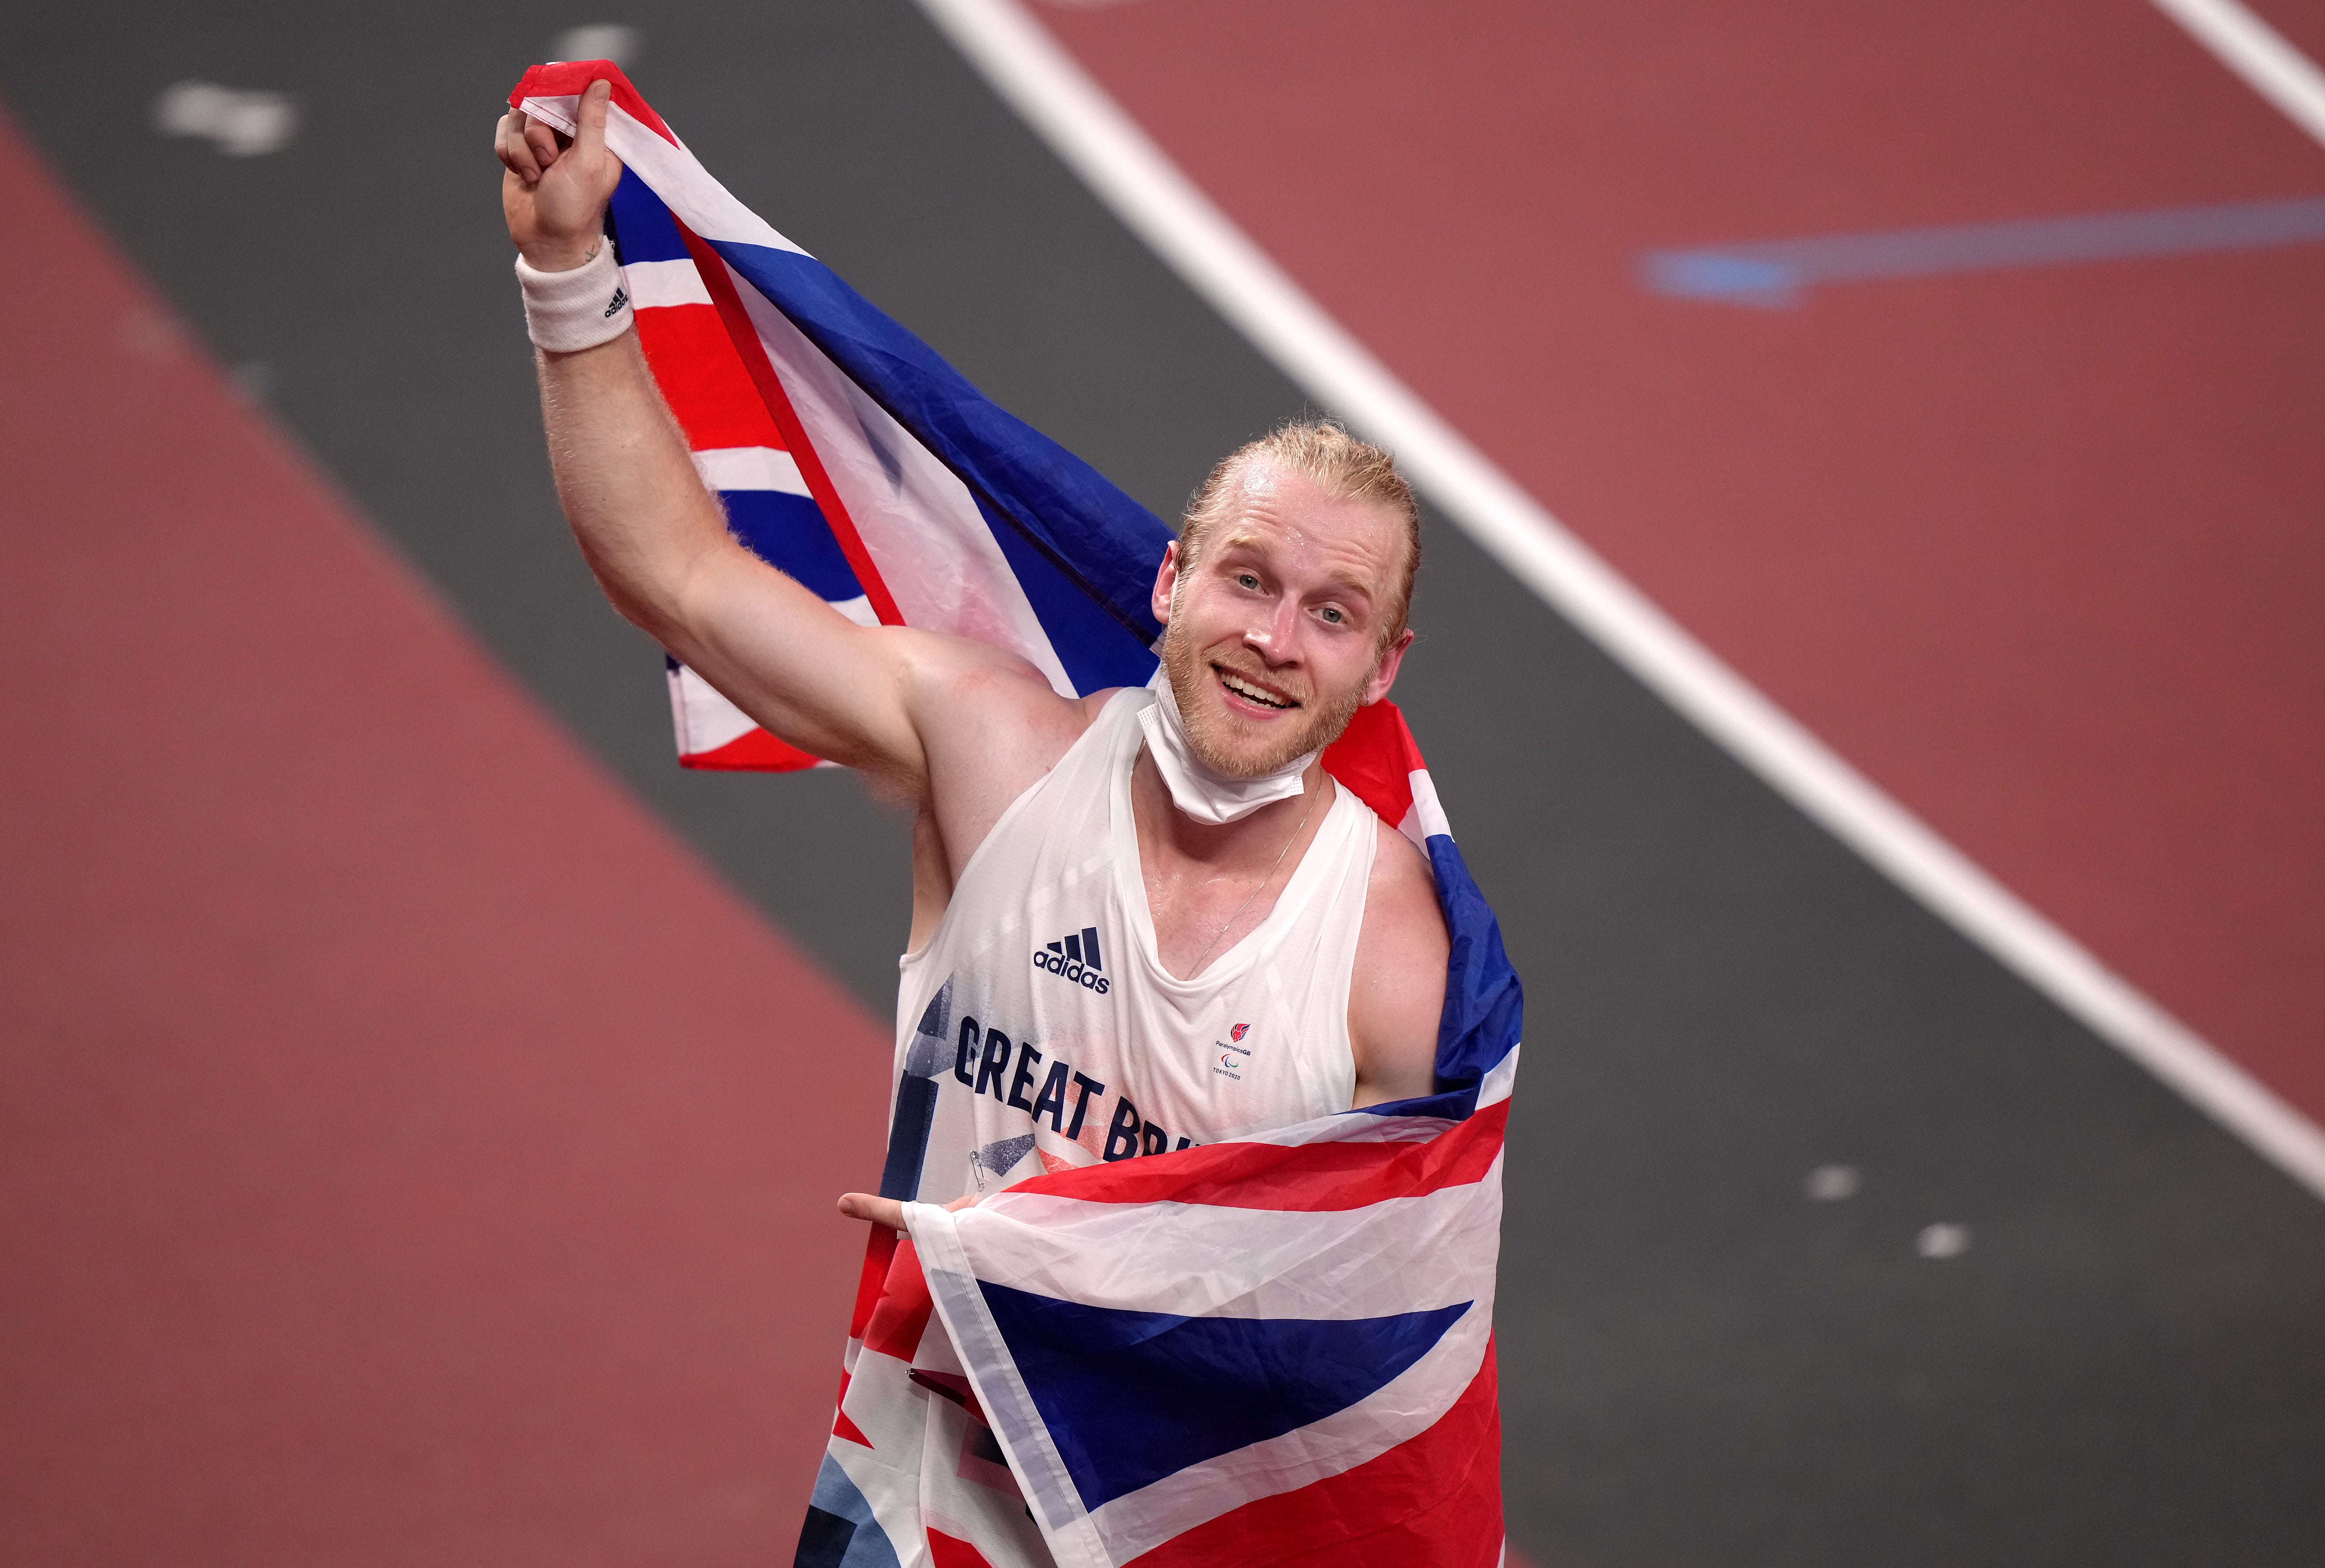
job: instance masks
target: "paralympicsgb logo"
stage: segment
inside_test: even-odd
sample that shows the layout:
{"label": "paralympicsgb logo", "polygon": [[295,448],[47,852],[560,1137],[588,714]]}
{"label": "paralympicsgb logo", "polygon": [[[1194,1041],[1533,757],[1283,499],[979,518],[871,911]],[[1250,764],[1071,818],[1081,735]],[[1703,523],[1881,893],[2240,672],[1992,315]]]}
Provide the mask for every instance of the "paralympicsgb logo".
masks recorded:
{"label": "paralympicsgb logo", "polygon": [[1094,927],[1085,927],[1080,932],[1047,944],[1045,947],[1034,950],[1032,957],[1034,966],[1101,995],[1108,993],[1109,982],[1102,973],[1098,933]]}

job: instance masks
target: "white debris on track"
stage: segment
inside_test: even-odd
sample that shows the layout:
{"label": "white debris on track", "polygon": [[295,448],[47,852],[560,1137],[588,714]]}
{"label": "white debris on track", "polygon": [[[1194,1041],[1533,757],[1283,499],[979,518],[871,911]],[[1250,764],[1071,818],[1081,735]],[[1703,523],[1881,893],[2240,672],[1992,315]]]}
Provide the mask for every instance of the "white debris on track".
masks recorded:
{"label": "white debris on track", "polygon": [[162,135],[208,139],[228,156],[245,157],[272,153],[288,145],[299,133],[301,116],[297,102],[286,93],[237,89],[206,81],[183,80],[166,88],[154,98],[152,114],[154,129]]}
{"label": "white debris on track", "polygon": [[636,28],[609,23],[574,27],[560,34],[550,47],[553,61],[604,60],[625,69],[635,59],[640,38]]}
{"label": "white debris on track", "polygon": [[1928,1225],[1920,1231],[1916,1241],[1916,1250],[1923,1259],[1944,1259],[1959,1257],[1969,1250],[1970,1231],[1967,1224],[1941,1222]]}

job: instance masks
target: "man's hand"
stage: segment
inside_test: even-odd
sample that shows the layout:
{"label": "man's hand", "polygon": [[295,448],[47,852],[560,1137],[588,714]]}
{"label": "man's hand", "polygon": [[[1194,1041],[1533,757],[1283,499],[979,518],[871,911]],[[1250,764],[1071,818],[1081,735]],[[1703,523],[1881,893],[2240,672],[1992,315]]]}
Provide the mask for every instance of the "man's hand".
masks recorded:
{"label": "man's hand", "polygon": [[[616,608],[771,733],[819,757],[866,770],[929,809],[931,832],[916,832],[916,929],[931,929],[953,880],[998,815],[1064,753],[1098,712],[1095,704],[1061,696],[1028,659],[979,641],[902,626],[865,627],[755,555],[730,532],[728,517],[690,459],[685,435],[662,400],[635,331],[577,352],[536,355],[548,443],[560,502],[590,567]],[[601,78],[580,93],[570,139],[519,112],[503,116],[495,135],[508,232],[531,269],[570,272],[605,244],[605,211],[625,170],[605,143],[613,86]],[[950,780],[939,799],[940,757]]]}
{"label": "man's hand", "polygon": [[496,152],[505,169],[502,198],[510,235],[529,265],[546,272],[568,271],[582,264],[603,241],[604,214],[624,167],[605,147],[605,132],[612,86],[602,78],[588,85],[579,100],[579,134],[569,141],[548,125],[513,110],[502,117],[496,129]]}
{"label": "man's hand", "polygon": [[[901,1231],[905,1229],[903,1204],[898,1201],[867,1194],[852,1193],[843,1194],[838,1201],[839,1213],[847,1218],[866,1221]],[[957,1212],[973,1205],[977,1200],[973,1195],[966,1195],[944,1206],[949,1212]]]}

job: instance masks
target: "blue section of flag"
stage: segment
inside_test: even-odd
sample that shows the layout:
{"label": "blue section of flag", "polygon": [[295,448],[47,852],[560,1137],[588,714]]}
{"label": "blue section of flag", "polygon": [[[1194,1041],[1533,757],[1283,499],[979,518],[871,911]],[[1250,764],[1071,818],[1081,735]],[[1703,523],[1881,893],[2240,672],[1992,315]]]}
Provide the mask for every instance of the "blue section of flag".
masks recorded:
{"label": "blue section of flag", "polygon": [[688,254],[675,221],[665,204],[635,172],[625,170],[612,198],[609,216],[615,235],[618,259],[624,264],[688,259]]}
{"label": "blue section of flag", "polygon": [[[1144,687],[1151,678],[1159,660],[1148,646],[1137,641],[1137,629],[1125,627],[1091,595],[1069,578],[1061,567],[980,499],[978,507],[1075,689],[1083,695],[1116,687]],[[1158,548],[1147,574],[1150,585],[1162,556]]]}
{"label": "blue section of flag", "polygon": [[794,1568],[900,1568],[899,1557],[861,1491],[832,1456],[827,1454],[819,1472],[794,1561]]}
{"label": "blue section of flag", "polygon": [[1161,635],[1148,604],[1154,564],[1172,536],[1160,520],[1072,454],[987,400],[922,342],[888,318],[813,257],[762,246],[713,240],[716,251],[783,312],[806,337],[959,476],[980,503],[993,510],[1099,604],[1132,645],[1143,651]]}
{"label": "blue section of flag", "polygon": [[1496,918],[1472,878],[1452,836],[1440,834],[1431,836],[1426,844],[1452,944],[1436,1061],[1439,1091],[1466,1087],[1471,1110],[1482,1078],[1523,1036],[1523,987],[1506,956]]}
{"label": "blue section of flag", "polygon": [[1522,1038],[1524,1001],[1522,985],[1507,958],[1496,915],[1473,881],[1453,837],[1441,834],[1430,836],[1427,846],[1450,940],[1450,955],[1436,1055],[1436,1091],[1428,1096],[1367,1105],[1345,1114],[1380,1117],[1431,1116],[1458,1121],[1474,1113],[1484,1077]]}
{"label": "blue section of flag", "polygon": [[1054,1438],[1085,1508],[1092,1509],[1195,1463],[1308,1425],[1367,1397],[1412,1366],[1470,1308],[1468,1303],[1386,1316],[1348,1320],[1196,1317],[1074,1304],[980,1279],[979,1287],[1030,1394]]}
{"label": "blue section of flag", "polygon": [[813,499],[776,491],[728,491],[719,493],[732,530],[756,554],[828,601],[839,602],[863,596],[864,590]]}

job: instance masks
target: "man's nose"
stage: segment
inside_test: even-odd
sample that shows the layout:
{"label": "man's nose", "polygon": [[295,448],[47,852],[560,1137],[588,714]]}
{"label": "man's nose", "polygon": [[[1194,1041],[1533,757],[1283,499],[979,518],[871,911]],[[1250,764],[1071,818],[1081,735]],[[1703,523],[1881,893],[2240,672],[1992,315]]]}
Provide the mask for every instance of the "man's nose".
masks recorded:
{"label": "man's nose", "polygon": [[1289,663],[1296,658],[1300,624],[1298,606],[1286,598],[1280,597],[1273,601],[1272,610],[1257,618],[1246,632],[1246,641],[1270,663],[1279,665]]}

